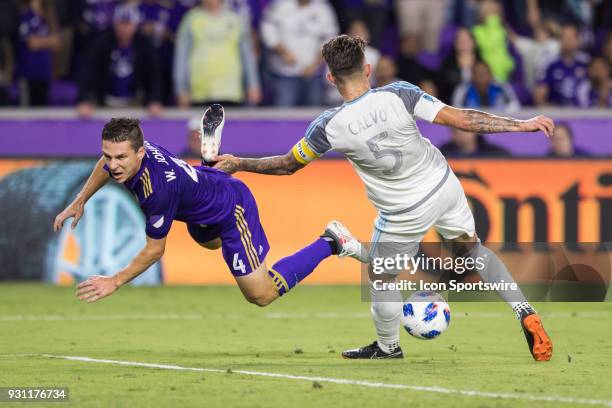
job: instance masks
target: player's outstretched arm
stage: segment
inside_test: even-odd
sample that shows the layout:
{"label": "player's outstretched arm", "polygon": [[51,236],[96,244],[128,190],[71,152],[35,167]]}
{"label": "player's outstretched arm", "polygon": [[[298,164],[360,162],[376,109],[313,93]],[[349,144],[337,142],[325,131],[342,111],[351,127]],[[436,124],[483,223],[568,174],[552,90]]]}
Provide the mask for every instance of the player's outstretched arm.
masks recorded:
{"label": "player's outstretched arm", "polygon": [[539,116],[526,120],[522,120],[509,117],[501,117],[481,111],[469,109],[460,109],[449,106],[444,106],[438,113],[434,121],[434,123],[476,133],[524,132],[533,132],[542,131],[547,137],[551,136],[554,130],[554,124],[553,120],[545,116]]}
{"label": "player's outstretched arm", "polygon": [[132,261],[127,267],[117,273],[113,276],[105,276],[95,275],[82,282],[78,285],[76,294],[79,299],[89,302],[94,302],[112,294],[118,289],[142,273],[161,258],[165,249],[166,237],[159,239],[155,239],[148,237],[146,245],[143,249]]}
{"label": "player's outstretched arm", "polygon": [[64,222],[69,218],[74,217],[71,227],[74,230],[83,214],[85,204],[93,194],[97,191],[110,179],[110,175],[104,169],[104,160],[101,158],[97,163],[90,176],[81,190],[69,206],[56,216],[53,226],[55,232],[59,231],[63,226]]}
{"label": "player's outstretched arm", "polygon": [[282,156],[276,156],[260,158],[240,158],[230,155],[222,155],[215,158],[216,163],[214,167],[227,173],[231,174],[237,171],[242,171],[273,175],[290,175],[303,168],[307,164],[299,163],[291,150],[288,153]]}

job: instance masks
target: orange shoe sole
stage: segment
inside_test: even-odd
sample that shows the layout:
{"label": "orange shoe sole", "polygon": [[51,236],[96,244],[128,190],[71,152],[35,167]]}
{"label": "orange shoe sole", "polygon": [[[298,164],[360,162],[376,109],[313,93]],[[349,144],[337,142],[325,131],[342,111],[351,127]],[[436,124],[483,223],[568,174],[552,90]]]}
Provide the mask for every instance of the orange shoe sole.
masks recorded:
{"label": "orange shoe sole", "polygon": [[524,328],[532,335],[533,343],[531,350],[533,357],[536,361],[548,361],[552,358],[553,346],[552,341],[546,332],[538,315],[535,313],[524,318],[522,323]]}

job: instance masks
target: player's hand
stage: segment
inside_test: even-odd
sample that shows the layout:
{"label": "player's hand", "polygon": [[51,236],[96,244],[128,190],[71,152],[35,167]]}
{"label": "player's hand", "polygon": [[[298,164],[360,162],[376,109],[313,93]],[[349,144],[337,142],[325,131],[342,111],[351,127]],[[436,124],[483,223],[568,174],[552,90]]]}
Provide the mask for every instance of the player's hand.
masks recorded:
{"label": "player's hand", "polygon": [[95,275],[82,282],[77,287],[76,296],[81,300],[91,303],[108,296],[115,292],[120,286],[117,282],[114,277]]}
{"label": "player's hand", "polygon": [[286,65],[291,66],[295,64],[296,63],[296,59],[294,55],[290,52],[285,50],[285,51],[280,54],[281,57],[283,61]]}
{"label": "player's hand", "polygon": [[259,87],[251,87],[251,88],[247,89],[247,100],[250,105],[257,105],[261,102],[262,98],[262,93]]}
{"label": "player's hand", "polygon": [[224,155],[216,156],[212,158],[212,162],[213,161],[217,163],[212,167],[225,172],[229,174],[234,173],[239,170],[240,163],[240,159],[234,156],[229,154]]}
{"label": "player's hand", "polygon": [[161,103],[157,102],[152,102],[148,104],[147,109],[150,116],[155,117],[159,117],[161,114],[163,110],[163,106]]}
{"label": "player's hand", "polygon": [[523,121],[520,127],[520,130],[526,132],[533,132],[542,131],[547,137],[551,137],[554,131],[554,124],[553,120],[545,116],[538,116],[533,118]]}
{"label": "player's hand", "polygon": [[59,214],[56,217],[53,224],[54,232],[58,232],[63,226],[65,221],[69,218],[74,217],[70,228],[74,229],[83,215],[85,203],[79,200],[74,200],[70,205]]}
{"label": "player's hand", "polygon": [[84,118],[90,118],[93,116],[94,110],[95,109],[93,104],[89,102],[82,102],[77,105],[77,113],[79,117]]}
{"label": "player's hand", "polygon": [[190,104],[191,100],[189,93],[181,92],[177,97],[177,103],[180,108],[188,108]]}
{"label": "player's hand", "polygon": [[306,67],[302,72],[302,76],[306,78],[309,78],[316,74],[320,66],[318,62],[317,62]]}

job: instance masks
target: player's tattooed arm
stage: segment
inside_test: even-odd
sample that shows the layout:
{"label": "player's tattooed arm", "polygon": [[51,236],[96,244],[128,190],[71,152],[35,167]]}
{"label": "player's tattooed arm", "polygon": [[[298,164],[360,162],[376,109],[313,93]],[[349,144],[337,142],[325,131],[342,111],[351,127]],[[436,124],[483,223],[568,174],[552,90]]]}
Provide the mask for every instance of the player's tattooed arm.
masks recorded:
{"label": "player's tattooed arm", "polygon": [[104,160],[101,158],[97,163],[90,176],[81,190],[69,206],[56,216],[53,227],[56,232],[62,228],[66,219],[73,217],[71,228],[74,230],[83,214],[85,204],[93,194],[106,184],[110,177],[108,173],[104,168]]}
{"label": "player's tattooed arm", "polygon": [[290,175],[305,166],[305,165],[297,161],[291,150],[283,156],[276,156],[260,158],[240,158],[230,155],[223,155],[219,156],[215,159],[217,162],[214,167],[231,174],[237,171],[243,171],[263,174],[276,175]]}
{"label": "player's tattooed arm", "polygon": [[449,106],[445,106],[440,110],[435,119],[434,123],[472,132],[482,133],[519,132],[533,132],[542,131],[547,137],[551,136],[554,130],[554,122],[549,118],[545,116],[539,116],[526,120],[522,120],[509,117],[503,117],[476,110],[468,109],[459,109]]}

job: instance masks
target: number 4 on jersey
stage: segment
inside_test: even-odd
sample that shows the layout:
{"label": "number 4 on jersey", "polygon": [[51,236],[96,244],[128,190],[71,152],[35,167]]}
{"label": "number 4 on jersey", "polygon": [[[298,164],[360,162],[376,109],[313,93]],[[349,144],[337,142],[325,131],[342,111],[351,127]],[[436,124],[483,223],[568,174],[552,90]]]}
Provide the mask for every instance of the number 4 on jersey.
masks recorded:
{"label": "number 4 on jersey", "polygon": [[244,275],[246,272],[246,268],[243,262],[239,257],[239,253],[234,253],[232,266],[235,271],[241,271]]}

